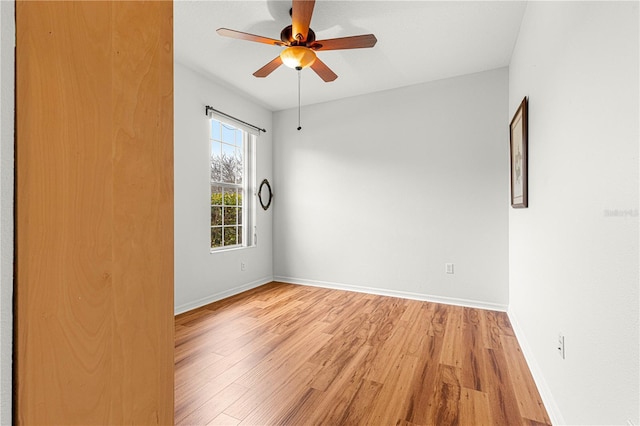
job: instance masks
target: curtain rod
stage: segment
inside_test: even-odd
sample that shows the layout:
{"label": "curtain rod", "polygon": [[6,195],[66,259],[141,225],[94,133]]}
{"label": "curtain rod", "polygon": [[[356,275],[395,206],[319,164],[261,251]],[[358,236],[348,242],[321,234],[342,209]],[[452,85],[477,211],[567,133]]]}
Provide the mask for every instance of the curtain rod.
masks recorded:
{"label": "curtain rod", "polygon": [[231,119],[248,126],[262,132],[266,133],[266,129],[253,125],[237,118],[225,113],[215,109],[209,105],[205,106],[205,112],[206,116],[209,116],[209,111],[212,111],[216,113]]}

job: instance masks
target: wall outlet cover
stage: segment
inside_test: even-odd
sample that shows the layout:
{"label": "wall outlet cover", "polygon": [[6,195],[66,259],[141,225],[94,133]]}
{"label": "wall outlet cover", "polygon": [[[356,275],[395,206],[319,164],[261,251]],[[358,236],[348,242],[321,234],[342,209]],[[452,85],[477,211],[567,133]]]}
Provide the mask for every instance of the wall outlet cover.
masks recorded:
{"label": "wall outlet cover", "polygon": [[565,359],[565,337],[561,332],[558,336],[557,350],[562,359]]}
{"label": "wall outlet cover", "polygon": [[452,263],[446,263],[445,266],[445,272],[448,274],[454,274],[454,264]]}

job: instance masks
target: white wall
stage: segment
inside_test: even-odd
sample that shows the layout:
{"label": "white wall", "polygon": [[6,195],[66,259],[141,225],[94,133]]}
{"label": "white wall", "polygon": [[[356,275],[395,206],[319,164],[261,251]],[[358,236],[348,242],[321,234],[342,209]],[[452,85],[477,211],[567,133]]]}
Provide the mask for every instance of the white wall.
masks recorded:
{"label": "white wall", "polygon": [[[306,107],[302,110],[302,131],[297,131],[297,109],[274,113],[274,273],[279,280],[505,309],[508,301],[508,224],[507,220],[508,190],[508,70],[505,68]],[[455,263],[455,274],[445,275],[445,262]]]}
{"label": "white wall", "polygon": [[[510,314],[549,408],[558,423],[581,424],[625,424],[628,419],[640,425],[639,361],[638,164],[639,124],[638,3],[588,2],[529,2],[510,66],[509,85],[509,108],[512,115],[523,96],[529,96],[529,209],[509,210]],[[566,359],[562,360],[555,350],[559,332],[565,333]]]}
{"label": "white wall", "polygon": [[[272,280],[272,209],[265,211],[258,205],[257,217],[258,243],[256,247],[214,253],[210,253],[210,242],[209,129],[204,107],[208,105],[266,129],[268,133],[262,133],[257,142],[257,183],[265,178],[272,179],[272,113],[250,101],[177,63],[174,69],[174,157],[175,234],[175,304],[176,314],[262,284]],[[246,270],[241,272],[240,262],[245,262]]]}
{"label": "white wall", "polygon": [[0,339],[0,424],[9,425],[12,421],[12,355],[13,293],[13,207],[14,181],[14,81],[15,7],[13,1],[0,1],[0,157]]}

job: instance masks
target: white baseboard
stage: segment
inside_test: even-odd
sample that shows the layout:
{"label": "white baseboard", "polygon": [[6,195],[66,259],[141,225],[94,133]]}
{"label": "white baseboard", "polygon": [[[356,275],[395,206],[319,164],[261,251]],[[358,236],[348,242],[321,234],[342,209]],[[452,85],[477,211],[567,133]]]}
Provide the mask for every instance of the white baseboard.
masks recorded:
{"label": "white baseboard", "polygon": [[545,380],[541,370],[534,357],[523,330],[520,326],[516,315],[509,309],[507,313],[513,329],[535,383],[537,387],[552,424],[557,426],[566,424],[566,423]]}
{"label": "white baseboard", "polygon": [[365,293],[431,302],[482,309],[507,312],[507,305],[463,299],[445,297],[426,294],[408,292],[352,285],[345,284],[280,276],[274,276],[274,281],[318,287],[341,290]]}
{"label": "white baseboard", "polygon": [[194,301],[178,306],[174,308],[174,315],[176,315],[192,310],[223,299],[274,281],[274,277],[263,277],[263,278],[220,292],[216,293]]}

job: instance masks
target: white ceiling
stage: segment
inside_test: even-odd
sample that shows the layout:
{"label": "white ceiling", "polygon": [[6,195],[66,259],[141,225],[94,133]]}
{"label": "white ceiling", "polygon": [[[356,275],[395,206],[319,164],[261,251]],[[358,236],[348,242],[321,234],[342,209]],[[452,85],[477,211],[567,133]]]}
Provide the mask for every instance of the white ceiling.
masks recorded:
{"label": "white ceiling", "polygon": [[[310,69],[302,70],[302,104],[307,105],[507,66],[516,40],[526,3],[517,1],[355,1],[317,0],[311,24],[318,40],[371,33],[379,40],[374,48],[318,52],[318,56],[340,77],[333,82],[325,83]],[[175,60],[204,74],[219,83],[232,87],[273,111],[297,106],[297,71],[282,66],[265,78],[255,78],[252,73],[277,56],[282,48],[274,46],[218,36],[215,30],[222,27],[278,39],[282,29],[291,23],[289,13],[291,1],[271,0],[246,0],[224,1],[211,0],[207,1],[175,1],[174,6]]]}

